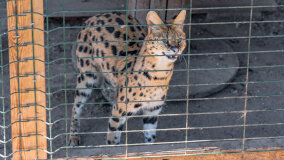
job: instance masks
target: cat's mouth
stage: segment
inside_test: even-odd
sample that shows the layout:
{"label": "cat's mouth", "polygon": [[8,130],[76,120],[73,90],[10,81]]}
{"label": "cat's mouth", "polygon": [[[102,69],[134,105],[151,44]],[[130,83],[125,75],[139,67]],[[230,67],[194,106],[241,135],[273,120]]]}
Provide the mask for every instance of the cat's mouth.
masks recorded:
{"label": "cat's mouth", "polygon": [[162,52],[164,56],[165,55],[169,60],[173,60],[172,61],[177,59],[177,54],[173,55],[166,55],[165,52]]}

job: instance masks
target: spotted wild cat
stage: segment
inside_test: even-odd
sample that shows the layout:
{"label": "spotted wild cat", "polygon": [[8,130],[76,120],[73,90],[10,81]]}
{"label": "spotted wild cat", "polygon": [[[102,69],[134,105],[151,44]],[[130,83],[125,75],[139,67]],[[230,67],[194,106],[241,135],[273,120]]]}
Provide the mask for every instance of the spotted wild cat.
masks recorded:
{"label": "spotted wild cat", "polygon": [[[186,46],[185,34],[183,30],[183,25],[187,11],[183,10],[175,18],[170,21],[170,25],[165,25],[156,12],[149,11],[146,18],[148,26],[146,38],[144,28],[140,27],[137,21],[129,15],[127,19],[129,26],[126,26],[126,15],[117,12],[100,14],[90,18],[86,22],[86,27],[78,34],[76,54],[78,58],[77,65],[80,72],[77,77],[77,89],[72,114],[71,128],[70,145],[79,145],[80,141],[80,137],[75,133],[79,132],[79,120],[84,104],[95,88],[106,88],[101,91],[106,99],[111,102],[116,101],[117,103],[112,103],[112,117],[109,121],[107,140],[107,144],[119,144],[122,130],[126,120],[126,116],[134,115],[138,113],[142,113],[147,116],[143,118],[144,128],[145,143],[153,143],[156,137],[157,117],[165,103],[169,83],[173,73],[174,63],[179,55],[182,53]],[[147,41],[140,42],[145,39]]]}

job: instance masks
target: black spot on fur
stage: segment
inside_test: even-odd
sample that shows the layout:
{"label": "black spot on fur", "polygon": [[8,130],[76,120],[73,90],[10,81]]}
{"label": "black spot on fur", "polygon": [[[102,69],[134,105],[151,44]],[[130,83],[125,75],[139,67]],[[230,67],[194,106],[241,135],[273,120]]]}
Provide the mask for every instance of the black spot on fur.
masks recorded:
{"label": "black spot on fur", "polygon": [[142,30],[140,26],[137,26],[137,28],[140,32]]}
{"label": "black spot on fur", "polygon": [[94,75],[91,73],[86,73],[86,76],[92,78]]}
{"label": "black spot on fur", "polygon": [[83,82],[85,78],[83,74],[81,74],[81,79]]}
{"label": "black spot on fur", "polygon": [[96,41],[96,37],[94,35],[92,38],[92,41],[96,42],[94,41]]}
{"label": "black spot on fur", "polygon": [[80,66],[83,67],[84,67],[84,63],[83,59],[80,59]]}
{"label": "black spot on fur", "polygon": [[109,19],[108,22],[112,22],[112,19]]}
{"label": "black spot on fur", "polygon": [[107,142],[110,146],[111,142],[109,139]]}
{"label": "black spot on fur", "polygon": [[138,108],[142,106],[142,104],[138,103],[139,104],[135,104],[134,107],[134,108]]}
{"label": "black spot on fur", "polygon": [[103,40],[104,42],[104,37],[102,36],[100,36],[102,42]]}
{"label": "black spot on fur", "polygon": [[135,28],[133,26],[129,28],[131,29],[130,30],[133,32],[135,32]]}
{"label": "black spot on fur", "polygon": [[147,140],[148,142],[152,142],[150,141],[153,139],[149,138]]}
{"label": "black spot on fur", "polygon": [[[124,68],[119,72],[121,72],[121,76],[126,70],[126,66],[124,66]],[[130,63],[127,63],[127,68],[131,67],[132,62],[128,62]]]}
{"label": "black spot on fur", "polygon": [[81,51],[82,53],[83,48],[82,44],[81,47],[80,45],[78,49],[80,53]]}
{"label": "black spot on fur", "polygon": [[111,47],[113,55],[117,55],[117,47],[113,45]]}
{"label": "black spot on fur", "polygon": [[81,77],[79,76],[77,80],[79,84],[80,82],[81,84]]}
{"label": "black spot on fur", "polygon": [[114,29],[114,27],[106,27],[106,29],[109,33],[113,33]]}
{"label": "black spot on fur", "polygon": [[99,33],[101,31],[101,27],[97,27],[96,29]]}
{"label": "black spot on fur", "polygon": [[90,64],[89,60],[85,60],[87,61],[85,62],[88,67]]}
{"label": "black spot on fur", "polygon": [[117,15],[119,16],[123,13],[117,12],[112,12],[112,13]]}
{"label": "black spot on fur", "polygon": [[79,92],[80,96],[84,97],[88,97],[88,95],[84,92]]}
{"label": "black spot on fur", "polygon": [[120,99],[122,102],[124,100],[124,96],[121,96]]}
{"label": "black spot on fur", "polygon": [[99,49],[96,49],[96,54],[98,58],[99,56]]}
{"label": "black spot on fur", "polygon": [[[117,72],[114,66],[112,66],[112,72]],[[114,76],[117,76],[118,73],[113,73]]]}
{"label": "black spot on fur", "polygon": [[164,95],[160,98],[163,100],[165,100],[165,95]]}
{"label": "black spot on fur", "polygon": [[86,88],[93,88],[93,85],[89,83],[86,83]]}
{"label": "black spot on fur", "polygon": [[83,52],[86,53],[87,53],[88,49],[88,47],[85,47]]}
{"label": "black spot on fur", "polygon": [[119,110],[119,114],[121,114],[122,110],[120,108]]}
{"label": "black spot on fur", "polygon": [[99,25],[104,25],[106,23],[102,20],[98,20],[97,23]]}
{"label": "black spot on fur", "polygon": [[130,116],[134,113],[130,112],[129,112],[128,111],[127,116]]}
{"label": "black spot on fur", "polygon": [[121,50],[119,53],[119,56],[126,56],[126,52],[125,52]]}
{"label": "black spot on fur", "polygon": [[134,92],[133,95],[134,97],[136,94],[136,92]]}
{"label": "black spot on fur", "polygon": [[89,52],[90,55],[93,54],[94,50],[92,49],[90,49]]}
{"label": "black spot on fur", "polygon": [[[133,55],[138,55],[139,52],[136,50],[132,51],[128,51],[127,53]],[[135,56],[135,58],[136,58],[136,57]],[[136,62],[136,61],[135,60],[135,62]]]}
{"label": "black spot on fur", "polygon": [[148,123],[155,124],[157,120],[157,117],[152,117],[148,118],[149,117],[143,119],[143,123]]}
{"label": "black spot on fur", "polygon": [[116,128],[111,126],[109,123],[109,130],[112,131],[116,131]]}
{"label": "black spot on fur", "polygon": [[92,35],[92,32],[88,32],[88,34],[91,38]]}
{"label": "black spot on fur", "polygon": [[145,71],[143,74],[145,76],[150,80],[151,80],[151,77],[148,72]]}
{"label": "black spot on fur", "polygon": [[[135,28],[132,26],[130,26],[130,30],[133,32],[135,32]],[[133,25],[133,24],[129,22],[128,25]]]}
{"label": "black spot on fur", "polygon": [[110,14],[105,14],[104,16],[105,18],[109,18],[110,16]]}
{"label": "black spot on fur", "polygon": [[136,74],[134,77],[135,80],[138,80],[138,76]]}
{"label": "black spot on fur", "polygon": [[124,126],[125,125],[120,125],[118,128],[119,131],[123,131],[122,130]]}
{"label": "black spot on fur", "polygon": [[110,67],[110,66],[108,62],[107,63],[107,68],[109,71]]}
{"label": "black spot on fur", "polygon": [[124,25],[124,21],[122,19],[118,18],[116,18],[115,21],[120,25]]}
{"label": "black spot on fur", "polygon": [[112,118],[113,121],[118,122],[119,122],[119,118],[114,118],[116,117]]}
{"label": "black spot on fur", "polygon": [[102,49],[101,54],[101,56],[104,57],[105,55],[104,51]]}
{"label": "black spot on fur", "polygon": [[79,33],[77,37],[79,39],[81,39],[81,33]]}
{"label": "black spot on fur", "polygon": [[121,86],[120,91],[121,93],[123,90],[123,86]]}
{"label": "black spot on fur", "polygon": [[126,38],[126,34],[123,34],[123,39],[125,42]]}
{"label": "black spot on fur", "polygon": [[85,34],[84,39],[84,41],[87,41],[87,34]]}
{"label": "black spot on fur", "polygon": [[132,88],[129,88],[129,92],[132,92]]}
{"label": "black spot on fur", "polygon": [[116,31],[114,34],[115,38],[119,38],[121,34],[121,32],[120,31]]}
{"label": "black spot on fur", "polygon": [[122,117],[126,115],[126,113],[124,111],[121,115]]}
{"label": "black spot on fur", "polygon": [[129,46],[132,46],[137,43],[135,42],[129,42]]}
{"label": "black spot on fur", "polygon": [[143,96],[143,93],[141,91],[140,96]]}
{"label": "black spot on fur", "polygon": [[109,44],[108,42],[105,42],[105,47],[108,48]]}

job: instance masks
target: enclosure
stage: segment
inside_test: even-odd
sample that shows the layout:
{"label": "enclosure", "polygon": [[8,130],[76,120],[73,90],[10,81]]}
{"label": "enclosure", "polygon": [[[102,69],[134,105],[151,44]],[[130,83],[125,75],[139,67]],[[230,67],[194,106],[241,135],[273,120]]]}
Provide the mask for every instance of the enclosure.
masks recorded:
{"label": "enclosure", "polygon": [[[125,159],[129,158],[184,159],[283,159],[284,135],[284,102],[283,98],[284,84],[284,56],[283,52],[284,38],[284,3],[280,0],[240,0],[236,1],[224,0],[101,0],[6,0],[0,2],[0,51],[1,63],[0,83],[1,92],[0,101],[2,108],[0,112],[0,159],[58,159],[79,158],[102,159]],[[187,14],[184,24],[184,30],[186,34],[187,47],[175,63],[174,73],[170,83],[166,101],[167,106],[163,108],[162,113],[158,116],[157,141],[150,145],[144,143],[142,121],[144,115],[127,116],[126,124],[122,132],[121,145],[106,145],[106,136],[108,129],[108,120],[111,115],[112,104],[101,99],[95,99],[93,94],[85,104],[81,120],[81,144],[77,146],[69,146],[71,112],[74,102],[78,70],[75,64],[78,58],[75,54],[78,33],[85,28],[84,23],[88,18],[102,13],[113,12],[118,12],[135,17],[141,23],[137,25],[128,24],[112,26],[129,28],[138,26],[147,28],[146,15],[149,11],[156,11],[163,21],[168,21],[182,10],[186,10]],[[95,24],[91,27],[109,27],[111,26]],[[99,43],[116,43],[103,40]],[[102,90],[107,88],[92,88]],[[123,43],[128,44],[127,38]]]}

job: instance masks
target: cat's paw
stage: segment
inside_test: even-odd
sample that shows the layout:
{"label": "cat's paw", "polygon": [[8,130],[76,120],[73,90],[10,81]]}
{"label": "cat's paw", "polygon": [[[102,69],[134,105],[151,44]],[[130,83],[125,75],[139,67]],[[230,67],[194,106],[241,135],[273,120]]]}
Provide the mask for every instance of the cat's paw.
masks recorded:
{"label": "cat's paw", "polygon": [[71,135],[73,136],[70,136],[69,141],[69,145],[72,146],[76,146],[80,145],[80,137],[75,135]]}

